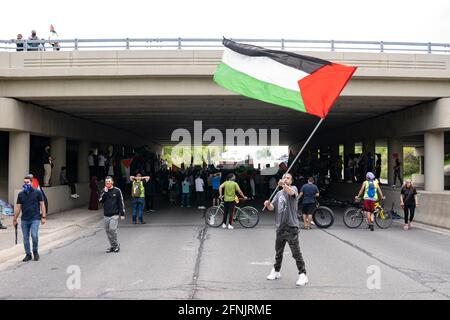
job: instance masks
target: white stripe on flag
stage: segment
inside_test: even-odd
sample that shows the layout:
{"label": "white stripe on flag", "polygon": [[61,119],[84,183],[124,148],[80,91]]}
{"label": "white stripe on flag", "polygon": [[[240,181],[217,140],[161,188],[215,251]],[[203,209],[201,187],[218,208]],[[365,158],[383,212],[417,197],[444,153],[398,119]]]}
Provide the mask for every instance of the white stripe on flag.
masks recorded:
{"label": "white stripe on flag", "polygon": [[267,57],[255,57],[243,55],[225,47],[222,62],[234,69],[261,81],[267,82],[291,90],[298,91],[299,89],[298,81],[303,78],[309,75],[309,74],[297,69],[287,66]]}

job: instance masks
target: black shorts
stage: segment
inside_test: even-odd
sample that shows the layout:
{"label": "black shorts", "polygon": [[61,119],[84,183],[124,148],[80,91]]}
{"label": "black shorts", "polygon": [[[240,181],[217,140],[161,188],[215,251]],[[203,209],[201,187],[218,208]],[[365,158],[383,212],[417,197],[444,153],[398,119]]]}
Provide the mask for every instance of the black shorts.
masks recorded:
{"label": "black shorts", "polygon": [[311,215],[313,212],[315,208],[315,203],[311,203],[309,204],[303,204],[302,207],[302,214],[306,214]]}
{"label": "black shorts", "polygon": [[213,198],[219,198],[220,194],[219,196],[219,190],[212,189],[214,190],[212,190]]}

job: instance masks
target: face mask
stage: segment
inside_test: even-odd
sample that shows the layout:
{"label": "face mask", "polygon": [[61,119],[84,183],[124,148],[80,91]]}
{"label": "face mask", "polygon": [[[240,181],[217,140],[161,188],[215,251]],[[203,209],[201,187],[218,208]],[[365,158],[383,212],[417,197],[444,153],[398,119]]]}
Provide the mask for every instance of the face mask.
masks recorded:
{"label": "face mask", "polygon": [[33,187],[29,184],[24,184],[23,187],[23,191],[25,192],[29,192],[32,188]]}
{"label": "face mask", "polygon": [[111,182],[107,182],[109,183],[106,183],[106,187],[109,189],[113,188],[112,187],[112,183]]}

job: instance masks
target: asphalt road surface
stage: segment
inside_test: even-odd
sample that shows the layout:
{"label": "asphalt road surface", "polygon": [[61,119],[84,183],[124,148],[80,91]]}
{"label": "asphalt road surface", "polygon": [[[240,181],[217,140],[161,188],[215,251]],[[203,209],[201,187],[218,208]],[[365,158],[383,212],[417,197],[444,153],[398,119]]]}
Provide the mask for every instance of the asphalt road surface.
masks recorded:
{"label": "asphalt road surface", "polygon": [[305,287],[296,287],[297,271],[288,246],[286,246],[282,269],[282,278],[274,281],[269,281],[265,279],[273,266],[275,231],[273,214],[264,211],[259,225],[253,229],[244,229],[238,224],[233,231],[206,227],[202,218],[203,211],[191,208],[166,207],[151,214],[145,214],[146,225],[130,225],[130,209],[126,221],[120,224],[119,231],[120,253],[105,253],[108,243],[101,224],[97,224],[85,234],[76,236],[70,241],[41,254],[41,260],[37,262],[19,263],[0,272],[0,299],[68,299],[318,299],[450,299],[450,235],[417,228],[405,232],[397,221],[387,230],[376,229],[373,233],[362,227],[355,230],[347,229],[342,222],[342,214],[337,209],[335,225],[325,230],[316,229],[300,232],[300,243],[306,265],[309,282]]}

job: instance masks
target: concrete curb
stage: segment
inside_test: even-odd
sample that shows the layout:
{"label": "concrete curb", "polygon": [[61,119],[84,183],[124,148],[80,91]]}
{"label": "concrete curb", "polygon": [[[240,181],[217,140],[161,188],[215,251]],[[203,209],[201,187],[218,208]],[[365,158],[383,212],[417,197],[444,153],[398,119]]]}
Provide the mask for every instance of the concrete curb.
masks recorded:
{"label": "concrete curb", "polygon": [[[99,215],[89,216],[75,223],[70,224],[63,227],[54,231],[47,235],[39,238],[39,242],[40,252],[50,249],[63,242],[80,236],[79,232],[87,227],[92,226],[94,222],[96,226],[103,218],[103,214],[97,214]],[[0,270],[4,268],[3,264],[10,262],[14,262],[19,261],[23,258],[24,254],[23,244],[21,243],[7,249],[0,250]]]}
{"label": "concrete curb", "polygon": [[[447,236],[449,236],[450,238],[450,229],[439,227],[414,221],[412,223],[412,229],[410,230],[419,229],[427,231]],[[403,218],[400,220],[394,220],[394,223],[397,223],[403,226],[404,224]]]}

